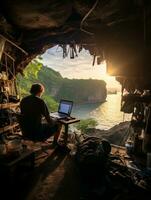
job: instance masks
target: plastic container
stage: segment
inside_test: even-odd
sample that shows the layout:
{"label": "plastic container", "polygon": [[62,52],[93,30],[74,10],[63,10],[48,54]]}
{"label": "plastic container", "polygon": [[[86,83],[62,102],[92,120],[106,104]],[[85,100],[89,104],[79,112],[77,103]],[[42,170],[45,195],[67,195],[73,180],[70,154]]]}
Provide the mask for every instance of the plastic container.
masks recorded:
{"label": "plastic container", "polygon": [[134,150],[134,143],[131,141],[127,141],[125,144],[126,149],[127,153],[128,154],[132,154]]}

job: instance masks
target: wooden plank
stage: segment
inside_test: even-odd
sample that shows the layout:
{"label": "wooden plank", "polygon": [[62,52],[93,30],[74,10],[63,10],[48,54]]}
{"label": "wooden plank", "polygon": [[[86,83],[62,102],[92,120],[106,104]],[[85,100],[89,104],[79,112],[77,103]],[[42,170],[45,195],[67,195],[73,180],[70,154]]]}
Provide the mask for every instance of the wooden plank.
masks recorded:
{"label": "wooden plank", "polygon": [[70,117],[72,118],[64,119],[59,119],[57,120],[63,124],[67,125],[68,124],[76,123],[80,121],[79,119],[74,118]]}
{"label": "wooden plank", "polygon": [[23,49],[15,43],[8,39],[2,35],[0,33],[0,37],[1,37],[6,41],[14,46],[20,50],[26,55],[28,55],[28,53]]}
{"label": "wooden plank", "polygon": [[4,80],[0,79],[0,82],[4,82],[2,83],[8,82],[12,82],[14,80]]}
{"label": "wooden plank", "polygon": [[3,53],[7,56],[12,60],[15,62],[15,59],[4,51]]}
{"label": "wooden plank", "polygon": [[3,109],[15,107],[19,106],[19,103],[6,103],[4,104],[0,104],[0,109]]}
{"label": "wooden plank", "polygon": [[113,147],[119,149],[126,150],[126,147],[113,144],[110,145]]}
{"label": "wooden plank", "polygon": [[18,157],[12,161],[6,164],[6,166],[10,167],[16,164],[24,159],[29,156],[33,154],[34,156],[34,151],[30,150],[25,150],[27,151],[22,152],[19,157]]}
{"label": "wooden plank", "polygon": [[112,149],[111,152],[114,156],[115,155],[117,154],[122,156],[126,156],[127,155],[126,150],[126,148],[124,147],[112,144],[111,145]]}
{"label": "wooden plank", "polygon": [[1,128],[0,129],[0,133],[2,133],[12,129],[20,125],[18,123],[14,123],[16,124],[6,126]]}

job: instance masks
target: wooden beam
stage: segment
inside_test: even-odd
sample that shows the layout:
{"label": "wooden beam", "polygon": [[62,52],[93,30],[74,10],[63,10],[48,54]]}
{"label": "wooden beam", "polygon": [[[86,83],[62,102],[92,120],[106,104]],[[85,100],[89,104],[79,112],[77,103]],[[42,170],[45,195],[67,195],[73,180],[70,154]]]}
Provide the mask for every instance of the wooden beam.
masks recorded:
{"label": "wooden beam", "polygon": [[2,35],[0,33],[0,37],[4,38],[3,39],[11,44],[20,50],[26,55],[28,55],[28,53],[16,44]]}
{"label": "wooden beam", "polygon": [[3,53],[15,62],[15,59],[4,51]]}
{"label": "wooden beam", "polygon": [[14,125],[10,125],[0,128],[0,134],[7,131],[12,129],[20,125],[17,123],[12,124]]}

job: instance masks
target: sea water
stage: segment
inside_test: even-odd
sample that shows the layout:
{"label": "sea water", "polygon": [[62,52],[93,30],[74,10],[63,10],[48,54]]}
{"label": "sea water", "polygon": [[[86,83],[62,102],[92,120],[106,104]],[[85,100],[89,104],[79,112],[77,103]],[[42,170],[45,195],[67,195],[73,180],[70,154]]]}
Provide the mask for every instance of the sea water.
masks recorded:
{"label": "sea water", "polygon": [[120,92],[116,94],[109,94],[107,97],[106,102],[102,103],[90,103],[78,105],[74,105],[72,113],[72,115],[80,119],[94,118],[98,122],[98,126],[96,128],[102,129],[106,130],[124,121],[130,121],[131,117],[131,114],[124,114],[124,113],[120,111],[121,105],[121,94]]}

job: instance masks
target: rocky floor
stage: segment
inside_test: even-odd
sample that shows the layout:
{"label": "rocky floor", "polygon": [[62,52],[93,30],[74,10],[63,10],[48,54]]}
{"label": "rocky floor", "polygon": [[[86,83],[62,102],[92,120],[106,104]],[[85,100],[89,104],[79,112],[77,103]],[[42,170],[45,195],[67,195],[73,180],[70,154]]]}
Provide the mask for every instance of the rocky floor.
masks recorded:
{"label": "rocky floor", "polygon": [[37,169],[36,175],[38,179],[38,180],[29,194],[26,199],[31,200],[52,200],[50,199],[54,200],[67,199],[65,200],[72,199],[78,199],[79,189],[79,182],[75,173],[75,167],[72,162],[71,157],[65,153],[60,152],[56,150],[51,150],[50,155],[42,165],[38,168]]}
{"label": "rocky floor", "polygon": [[80,199],[80,184],[74,163],[69,153],[63,152],[59,150],[54,149],[50,149],[47,151],[49,155],[41,154],[36,160],[36,166],[30,177],[26,180],[26,184],[24,181],[24,184],[19,186],[20,187],[19,192],[15,192],[15,200],[70,200],[75,200]]}
{"label": "rocky floor", "polygon": [[[0,198],[0,199],[4,200],[8,199],[21,200],[88,200],[93,199],[84,195],[89,193],[89,191],[85,191],[80,178],[78,171],[77,166],[74,161],[74,157],[68,152],[62,151],[56,148],[49,148],[47,151],[48,154],[42,153],[36,156],[35,167],[22,182],[15,182],[11,187],[11,191],[7,186],[6,191],[0,190],[4,192],[4,198]],[[110,199],[114,199],[114,198],[118,200],[123,199],[138,199],[139,196],[143,196],[145,192],[141,192],[136,196],[138,189],[132,190],[130,195],[131,186],[128,187],[127,182],[125,183],[126,179],[122,177],[114,178],[111,177],[108,184],[108,187],[102,189],[102,188],[98,189],[92,193],[92,197],[95,193],[100,198],[92,198],[95,199],[102,199],[106,199],[106,195],[113,194]],[[123,129],[115,127],[115,133],[118,129],[122,136],[124,128],[128,126],[127,124],[124,124]],[[117,179],[120,184],[113,184],[117,182]],[[99,192],[103,190],[103,195]],[[123,181],[123,186],[121,185]]]}
{"label": "rocky floor", "polygon": [[[81,182],[78,171],[75,164],[73,157],[71,157],[69,152],[62,152],[59,150],[49,149],[49,154],[45,157],[41,154],[39,158],[36,163],[37,165],[35,169],[24,188],[24,190],[22,186],[19,193],[21,196],[16,196],[15,200],[88,200],[92,199],[97,200],[102,199],[118,199],[116,200],[125,199],[138,199],[139,196],[143,199],[144,194],[148,200],[149,198],[147,193],[139,189],[134,187],[132,183],[118,174],[115,176],[109,176],[108,186],[104,186],[91,191],[91,192],[84,188]],[[119,151],[123,151],[123,149]]]}
{"label": "rocky floor", "polygon": [[131,135],[132,130],[130,126],[130,122],[126,121],[127,122],[122,122],[107,130],[103,130],[92,128],[87,130],[88,137],[89,136],[93,136],[101,138],[103,138],[107,139],[110,143],[115,144],[120,146],[124,146],[125,145],[125,141],[126,141],[129,135],[130,133]]}

